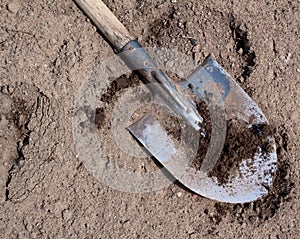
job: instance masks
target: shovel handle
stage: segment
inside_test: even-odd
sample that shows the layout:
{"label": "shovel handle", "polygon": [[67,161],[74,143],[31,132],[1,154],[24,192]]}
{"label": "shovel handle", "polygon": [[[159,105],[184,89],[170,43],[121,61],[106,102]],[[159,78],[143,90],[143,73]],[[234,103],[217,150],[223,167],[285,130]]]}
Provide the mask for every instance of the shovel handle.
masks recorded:
{"label": "shovel handle", "polygon": [[129,32],[126,28],[117,18],[105,4],[100,0],[73,0],[92,21],[107,39],[114,47],[119,52],[126,44],[135,39]]}

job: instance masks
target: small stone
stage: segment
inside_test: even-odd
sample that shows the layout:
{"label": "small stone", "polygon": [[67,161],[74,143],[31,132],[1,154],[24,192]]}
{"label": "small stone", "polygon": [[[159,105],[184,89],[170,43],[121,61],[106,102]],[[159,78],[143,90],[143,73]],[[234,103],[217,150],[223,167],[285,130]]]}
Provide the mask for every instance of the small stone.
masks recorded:
{"label": "small stone", "polygon": [[17,13],[20,7],[18,3],[14,2],[10,2],[12,3],[8,3],[7,6],[7,10],[12,13],[15,14]]}
{"label": "small stone", "polygon": [[33,227],[32,228],[32,224],[28,223],[27,223],[25,227],[25,229],[29,232],[31,232]]}
{"label": "small stone", "polygon": [[191,225],[189,225],[186,229],[187,233],[190,235],[194,233],[195,231]]}
{"label": "small stone", "polygon": [[2,93],[7,94],[12,94],[14,91],[14,86],[5,86],[7,87],[2,87]]}
{"label": "small stone", "polygon": [[193,38],[189,38],[190,42],[193,46],[197,45],[197,40]]}
{"label": "small stone", "polygon": [[238,51],[238,54],[243,55],[243,49],[241,47]]}
{"label": "small stone", "polygon": [[198,200],[199,198],[200,197],[196,194],[193,194],[192,196],[193,200]]}
{"label": "small stone", "polygon": [[286,61],[285,60],[285,57],[282,55],[281,55],[277,58],[282,62]]}
{"label": "small stone", "polygon": [[173,15],[174,19],[175,18],[181,15],[181,12],[177,11],[175,11]]}
{"label": "small stone", "polygon": [[286,58],[286,62],[287,64],[290,60],[292,56],[292,54],[290,53],[288,53]]}
{"label": "small stone", "polygon": [[14,93],[15,88],[13,87],[15,86],[7,86],[7,90],[8,94],[10,94]]}
{"label": "small stone", "polygon": [[178,69],[177,74],[179,78],[184,78],[185,77],[185,73],[183,71],[179,70]]}
{"label": "small stone", "polygon": [[243,209],[240,205],[237,205],[236,210],[237,215],[238,214],[242,213]]}
{"label": "small stone", "polygon": [[255,216],[251,216],[248,218],[250,223],[253,224],[255,223],[256,219],[256,217]]}
{"label": "small stone", "polygon": [[62,214],[63,219],[67,221],[71,219],[73,215],[73,213],[69,210],[67,209],[63,211]]}
{"label": "small stone", "polygon": [[197,9],[197,10],[194,11],[195,15],[198,16],[202,13]]}
{"label": "small stone", "polygon": [[300,72],[300,68],[297,68],[296,70],[299,74]]}
{"label": "small stone", "polygon": [[168,61],[166,64],[166,68],[169,69],[173,68],[175,64],[176,63],[172,60]]}
{"label": "small stone", "polygon": [[171,0],[171,3],[177,3],[177,0]]}
{"label": "small stone", "polygon": [[241,77],[238,77],[238,82],[240,83],[244,83],[245,79],[243,76],[239,76]]}
{"label": "small stone", "polygon": [[179,197],[183,196],[182,195],[182,192],[178,192],[177,195]]}

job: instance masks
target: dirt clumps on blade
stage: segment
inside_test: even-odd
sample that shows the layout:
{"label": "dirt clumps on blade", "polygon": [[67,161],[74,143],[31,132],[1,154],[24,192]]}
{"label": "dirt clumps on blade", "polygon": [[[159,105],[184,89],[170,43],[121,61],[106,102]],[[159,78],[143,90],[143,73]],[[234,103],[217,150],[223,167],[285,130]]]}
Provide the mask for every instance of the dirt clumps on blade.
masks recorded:
{"label": "dirt clumps on blade", "polygon": [[[226,183],[234,172],[239,169],[241,162],[246,159],[252,159],[259,150],[259,147],[264,155],[273,151],[273,146],[267,136],[273,135],[275,128],[269,125],[261,124],[254,125],[250,127],[246,122],[234,120],[226,120],[226,136],[225,141],[221,155],[213,169],[209,174],[210,177],[217,177],[218,181],[221,185]],[[207,104],[202,101],[197,104],[198,113],[204,118],[202,126],[205,133],[205,138],[203,133],[200,135],[199,144],[195,159],[192,161],[191,166],[197,170],[200,170],[208,150],[209,144],[215,142],[211,142],[211,137],[212,127],[210,113]]]}
{"label": "dirt clumps on blade", "polygon": [[164,106],[153,104],[148,104],[134,112],[133,118],[133,122],[139,120],[141,116],[144,116],[148,114],[152,114],[159,122],[164,130],[166,131],[167,135],[171,137],[174,142],[175,139],[176,143],[177,143],[181,141],[181,127],[179,122],[176,116],[169,110]]}
{"label": "dirt clumps on blade", "polygon": [[199,113],[203,119],[203,123],[201,124],[202,130],[201,128],[202,133],[200,135],[198,148],[197,153],[195,159],[191,162],[191,166],[197,170],[200,170],[203,161],[205,157],[210,143],[211,137],[211,132],[212,128],[211,121],[210,113],[208,107],[208,105],[203,101],[199,101],[197,104],[197,109]]}
{"label": "dirt clumps on blade", "polygon": [[248,124],[245,122],[233,120],[229,120],[227,123],[227,132],[226,136],[225,143],[221,156],[214,167],[208,176],[213,176],[217,177],[220,184],[224,184],[228,181],[229,177],[235,170],[239,170],[239,166],[241,162],[245,159],[250,159],[254,157],[260,147],[264,154],[272,152],[272,146],[268,138],[268,136],[272,135],[274,128],[271,126],[263,124],[259,125],[254,125],[249,128]]}
{"label": "dirt clumps on blade", "polygon": [[237,204],[232,205],[223,203],[215,203],[216,216],[222,219],[224,211],[228,213],[232,220],[232,221],[236,221],[240,224],[248,223],[252,224],[255,222],[264,222],[270,219],[275,216],[279,209],[287,202],[291,200],[291,193],[295,187],[295,183],[288,176],[291,172],[291,166],[286,159],[287,155],[289,142],[289,138],[287,130],[283,125],[278,127],[269,127],[275,138],[276,143],[277,147],[278,161],[277,165],[278,169],[272,185],[268,194],[262,198],[251,203]]}

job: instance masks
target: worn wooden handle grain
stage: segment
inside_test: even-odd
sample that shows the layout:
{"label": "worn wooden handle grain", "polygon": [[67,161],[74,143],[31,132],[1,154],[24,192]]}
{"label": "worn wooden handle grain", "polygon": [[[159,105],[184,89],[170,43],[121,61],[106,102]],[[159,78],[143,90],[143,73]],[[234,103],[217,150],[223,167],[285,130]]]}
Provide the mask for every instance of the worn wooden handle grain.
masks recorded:
{"label": "worn wooden handle grain", "polygon": [[126,28],[117,18],[105,4],[100,0],[74,0],[97,27],[104,35],[111,44],[119,51],[129,42],[135,39],[129,32]]}

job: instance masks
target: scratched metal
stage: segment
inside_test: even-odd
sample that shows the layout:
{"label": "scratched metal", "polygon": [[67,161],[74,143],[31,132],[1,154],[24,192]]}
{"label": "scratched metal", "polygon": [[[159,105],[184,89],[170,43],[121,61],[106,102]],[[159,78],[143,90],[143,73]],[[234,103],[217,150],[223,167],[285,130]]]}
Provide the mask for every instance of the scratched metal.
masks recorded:
{"label": "scratched metal", "polygon": [[143,82],[146,86],[150,86],[150,90],[155,94],[157,94],[164,99],[164,100],[173,111],[176,114],[180,117],[184,118],[187,122],[197,130],[200,129],[199,125],[203,120],[201,116],[198,113],[191,101],[187,100],[177,89],[172,83],[166,74],[160,69],[152,58],[148,54],[139,44],[137,41],[131,41],[126,45],[118,55],[126,64],[132,71],[136,71],[140,75]]}
{"label": "scratched metal", "polygon": [[[221,184],[216,177],[208,176],[209,172],[218,158],[207,159],[208,163],[202,163],[208,165],[204,170],[196,170],[190,166],[190,162],[188,149],[177,145],[167,134],[164,129],[153,115],[147,115],[129,127],[129,130],[136,138],[169,172],[185,186],[198,194],[211,199],[223,202],[234,203],[243,203],[252,201],[257,199],[268,193],[269,188],[272,184],[276,169],[277,156],[274,138],[270,134],[267,138],[272,146],[272,150],[268,152],[264,152],[262,147],[258,145],[257,150],[253,158],[245,158],[240,161],[239,169],[230,175],[227,183]],[[195,96],[210,103],[212,98],[215,106],[224,106],[226,120],[232,119],[247,122],[249,128],[261,124],[268,124],[266,117],[256,104],[230,76],[225,71],[215,60],[210,57],[187,78],[182,87],[187,91],[192,90]],[[217,85],[220,92],[216,94],[211,85]],[[219,140],[217,137],[211,139]]]}

